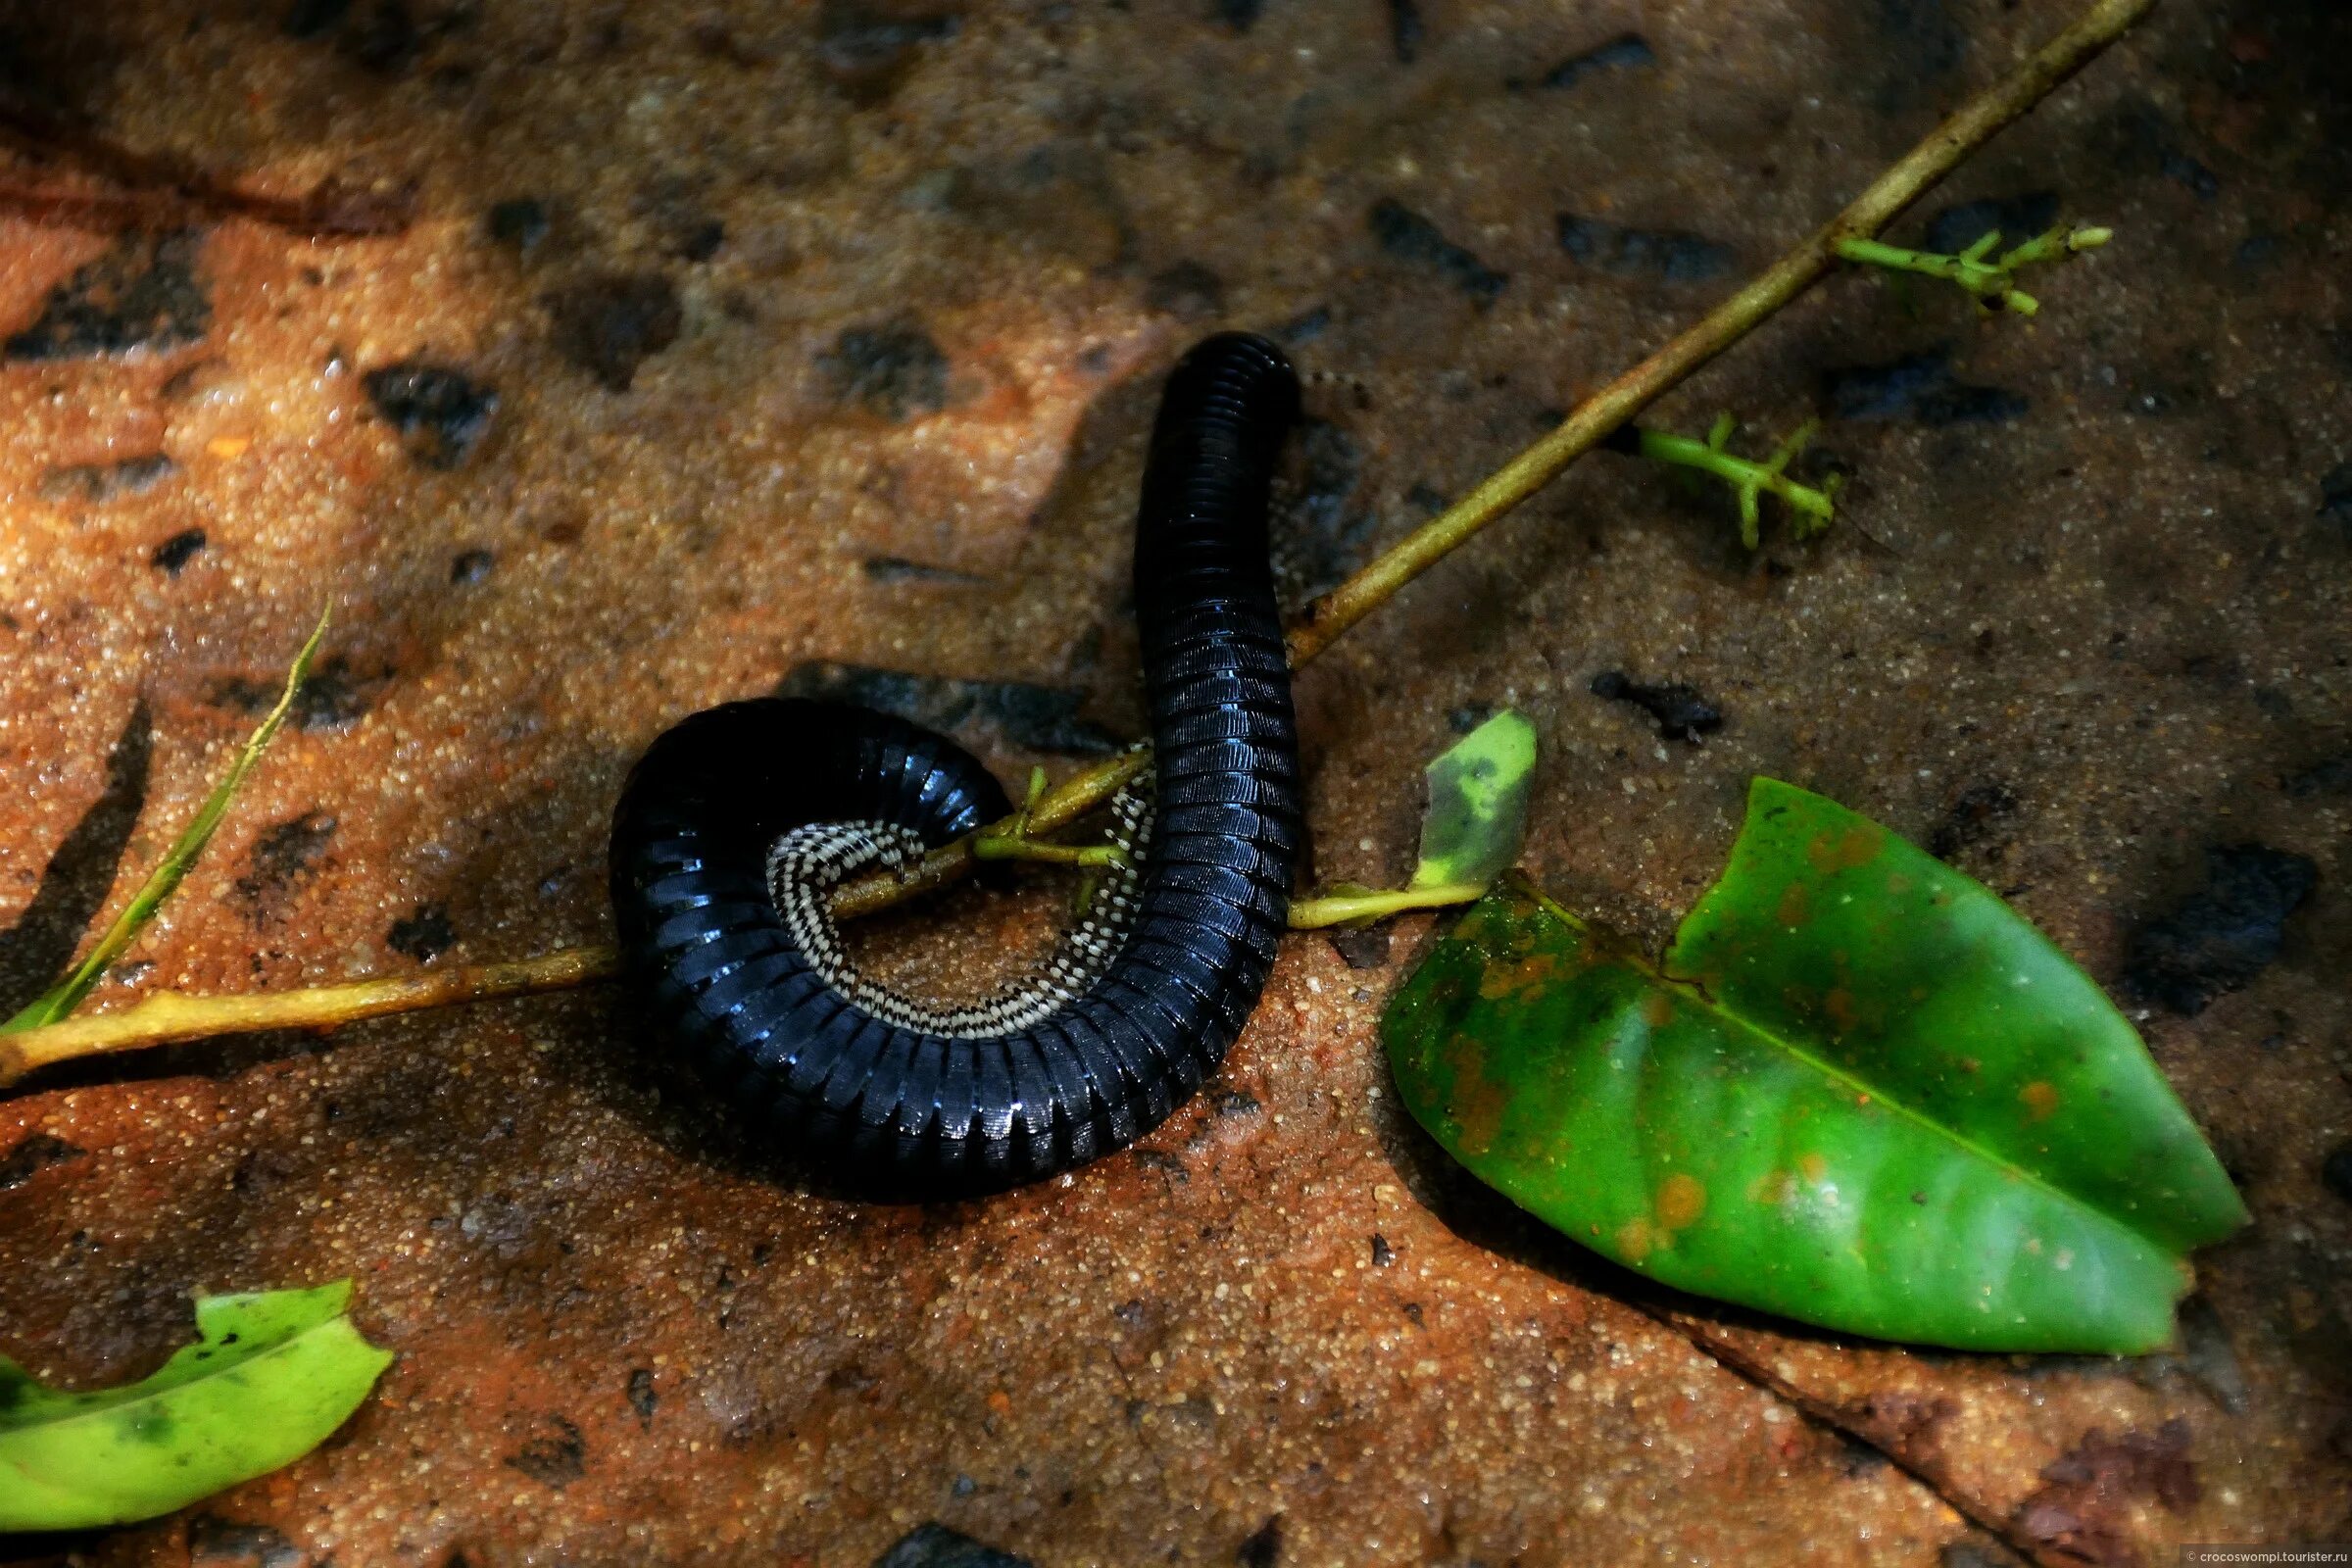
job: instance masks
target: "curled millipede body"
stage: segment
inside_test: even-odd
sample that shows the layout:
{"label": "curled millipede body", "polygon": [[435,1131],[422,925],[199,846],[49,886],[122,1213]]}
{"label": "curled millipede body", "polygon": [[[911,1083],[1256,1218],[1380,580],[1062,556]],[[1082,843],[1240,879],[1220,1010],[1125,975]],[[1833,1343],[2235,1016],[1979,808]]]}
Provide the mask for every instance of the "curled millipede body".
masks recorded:
{"label": "curled millipede body", "polygon": [[998,781],[954,742],[895,717],[841,705],[770,699],[733,703],[690,716],[659,738],[631,773],[615,815],[611,874],[624,966],[654,1029],[753,1126],[786,1152],[858,1184],[939,1198],[980,1193],[1044,1177],[1115,1150],[1153,1128],[1215,1069],[1261,994],[1283,930],[1301,832],[1297,742],[1286,655],[1267,562],[1266,515],[1273,462],[1298,410],[1298,381],[1281,352],[1259,338],[1227,333],[1197,346],[1170,374],[1154,428],[1138,516],[1134,590],[1154,752],[1152,782],[1116,803],[1113,840],[1130,849],[1131,869],[1104,884],[1052,960],[1031,978],[974,1006],[933,1007],[858,976],[827,914],[827,889],[866,864],[896,864],[1010,811]]}

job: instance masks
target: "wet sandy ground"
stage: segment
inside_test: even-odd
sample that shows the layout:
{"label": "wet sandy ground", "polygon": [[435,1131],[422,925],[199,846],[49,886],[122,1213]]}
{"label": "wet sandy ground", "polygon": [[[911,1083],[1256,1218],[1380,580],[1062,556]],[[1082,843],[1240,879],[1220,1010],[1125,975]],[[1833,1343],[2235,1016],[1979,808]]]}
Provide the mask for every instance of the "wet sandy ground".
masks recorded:
{"label": "wet sandy ground", "polygon": [[[2041,319],[1984,323],[1935,290],[1837,279],[1669,401],[1666,425],[1737,410],[1758,445],[1822,413],[1821,466],[1850,469],[1848,523],[1746,557],[1723,501],[1601,455],[1365,624],[1300,678],[1318,877],[1389,883],[1410,868],[1420,762],[1491,706],[1529,711],[1545,748],[1526,860],[1554,895],[1656,942],[1717,869],[1754,771],[1832,793],[1990,882],[2126,1001],[2244,1191],[2256,1224],[2204,1257],[2180,1353],[2132,1362],[1909,1353],[1670,1299],[1533,1227],[1454,1171],[1388,1098],[1371,1025],[1428,928],[1362,946],[1298,936],[1221,1079],[1141,1147],[1051,1185],[974,1205],[873,1209],[811,1195],[646,1056],[605,992],[164,1053],[37,1078],[0,1103],[0,1351],[75,1383],[138,1375],[186,1333],[188,1293],[358,1276],[360,1319],[400,1360],[325,1449],[174,1519],[17,1556],[112,1564],[846,1563],[2001,1563],[2021,1544],[2062,1562],[2164,1564],[2178,1542],[2352,1536],[2352,1087],[2348,603],[2352,601],[2352,113],[2330,6],[2181,3],[1994,146],[1897,235],[2078,216],[2117,226],[2115,246],[2040,282]],[[604,823],[627,761],[682,713],[782,684],[843,686],[948,719],[1006,772],[1073,761],[1137,731],[1127,530],[1156,376],[1191,338],[1223,323],[1278,332],[1311,377],[1277,550],[1294,595],[1336,581],[1774,255],[2065,15],[2045,0],[1508,5],[1398,0],[636,6],[545,0],[179,0],[68,8],[0,5],[0,70],[20,104],[256,191],[409,193],[405,230],[323,242],[234,217],[146,235],[62,225],[24,191],[105,193],[70,166],[15,163],[0,229],[0,1005],[34,995],[193,808],[328,596],[338,609],[322,678],[159,928],[99,994],[247,990],[532,954],[604,937]],[[875,956],[910,981],[966,988],[1046,940],[1057,888],[1049,878],[879,922]],[[1601,671],[1693,686],[1727,720],[1695,746],[1588,688]],[[2141,932],[2180,915],[2186,956],[2158,963]]]}

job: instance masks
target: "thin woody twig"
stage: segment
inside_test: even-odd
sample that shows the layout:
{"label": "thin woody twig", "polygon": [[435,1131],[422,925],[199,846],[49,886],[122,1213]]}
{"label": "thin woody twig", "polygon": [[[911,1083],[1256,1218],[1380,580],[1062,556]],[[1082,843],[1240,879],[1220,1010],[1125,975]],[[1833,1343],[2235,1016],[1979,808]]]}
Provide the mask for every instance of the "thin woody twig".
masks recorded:
{"label": "thin woody twig", "polygon": [[[2009,123],[2019,119],[2145,18],[2156,0],[2096,0],[2055,38],[1941,123],[1827,224],[1676,338],[1581,404],[1558,427],[1521,453],[1461,500],[1312,604],[1288,635],[1291,663],[1302,666],[1416,577],[1500,518],[1664,394],[1776,314],[1838,266],[1840,243],[1872,237]],[[494,965],[399,980],[239,998],[156,997],[121,1013],[68,1021],[0,1039],[0,1087],[32,1066],[80,1054],[254,1028],[311,1027],[453,1002],[579,985],[616,972],[611,949],[565,950],[518,964]],[[841,919],[865,914],[961,879],[975,864],[968,836],[928,855],[910,874],[876,874],[846,884],[834,894],[832,910]],[[1053,832],[1101,807],[1150,764],[1150,753],[1138,749],[1085,769],[1027,808],[1027,832]],[[1009,832],[1014,817],[978,831]]]}

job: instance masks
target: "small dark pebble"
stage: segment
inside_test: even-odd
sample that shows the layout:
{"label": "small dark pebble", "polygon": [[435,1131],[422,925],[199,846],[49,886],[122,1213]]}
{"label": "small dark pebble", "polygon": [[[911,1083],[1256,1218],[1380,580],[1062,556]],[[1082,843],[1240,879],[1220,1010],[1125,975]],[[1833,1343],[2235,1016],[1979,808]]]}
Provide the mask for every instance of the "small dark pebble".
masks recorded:
{"label": "small dark pebble", "polygon": [[350,0],[293,0],[281,19],[280,29],[286,36],[301,40],[310,40],[331,33],[341,25],[349,9]]}
{"label": "small dark pebble", "polygon": [[1273,336],[1285,344],[1296,346],[1311,342],[1323,336],[1333,322],[1332,311],[1326,306],[1317,306],[1273,328]]}
{"label": "small dark pebble", "polygon": [[985,584],[990,580],[983,576],[896,557],[874,557],[862,562],[862,570],[868,579],[882,584],[930,584],[946,586],[976,586]]}
{"label": "small dark pebble", "polygon": [[1632,229],[1567,212],[1557,216],[1557,238],[1563,250],[1581,264],[1614,275],[1647,275],[1671,282],[1699,282],[1727,276],[1736,266],[1737,256],[1729,246],[1687,231]]}
{"label": "small dark pebble", "polygon": [[2220,193],[2220,181],[2213,172],[2197,160],[2176,149],[2168,149],[2160,154],[2160,168],[2165,176],[2179,183],[2201,201],[2213,201]]}
{"label": "small dark pebble", "polygon": [[1156,1171],[1175,1182],[1189,1183],[1189,1171],[1180,1158],[1165,1152],[1147,1148],[1138,1148],[1133,1152],[1133,1158],[1138,1165]]}
{"label": "small dark pebble", "polygon": [[1268,1517],[1262,1525],[1240,1544],[1236,1552],[1236,1561],[1243,1568],[1275,1568],[1281,1559],[1283,1515],[1278,1513]]}
{"label": "small dark pebble", "polygon": [[1609,700],[1628,702],[1644,710],[1658,724],[1660,737],[1698,745],[1702,736],[1720,728],[1725,720],[1721,711],[1702,698],[1695,688],[1683,684],[1645,685],[1631,680],[1623,671],[1605,671],[1595,675],[1589,686],[1592,694]]}
{"label": "small dark pebble", "polygon": [[86,1152],[71,1143],[46,1133],[35,1133],[21,1141],[4,1155],[0,1155],[0,1192],[24,1184],[44,1168],[84,1155]]}
{"label": "small dark pebble", "polygon": [[1255,1097],[1246,1092],[1237,1090],[1224,1090],[1209,1096],[1209,1102],[1213,1110],[1219,1115],[1233,1115],[1253,1114],[1262,1110],[1262,1104]]}
{"label": "small dark pebble", "polygon": [[1950,369],[1950,346],[1942,345],[1919,355],[1905,357],[1885,366],[1833,369],[1823,379],[1823,398],[1830,416],[1836,418],[1857,420],[1909,420],[1933,427],[1971,422],[2006,422],[2022,416],[2030,407],[2028,398],[2005,389],[1971,385],[1956,381]]}
{"label": "small dark pebble", "polygon": [[426,466],[449,471],[461,466],[486,435],[499,402],[496,392],[477,384],[456,368],[419,362],[405,362],[368,371],[362,382],[376,411],[399,432],[411,459]]}
{"label": "small dark pebble", "polygon": [[1368,228],[1382,250],[1396,260],[1432,269],[1446,277],[1481,307],[1491,305],[1508,283],[1508,274],[1487,267],[1475,254],[1448,239],[1431,220],[1391,198],[1382,198],[1368,211]]}
{"label": "small dark pebble", "polygon": [[2321,481],[2321,500],[2316,514],[2344,529],[2347,542],[2352,542],[2352,460],[2336,465]]}
{"label": "small dark pebble", "polygon": [[210,328],[211,305],[194,272],[200,236],[182,231],[163,234],[125,237],[107,253],[80,268],[49,295],[39,318],[7,339],[0,351],[8,359],[41,361],[91,357],[139,349],[162,350],[199,341]]}
{"label": "small dark pebble", "polygon": [[200,1513],[188,1521],[186,1535],[188,1561],[192,1568],[302,1568],[311,1561],[310,1555],[273,1527],[225,1520]]}
{"label": "small dark pebble", "polygon": [[1264,0],[1211,0],[1211,13],[1214,20],[1238,34],[1247,32],[1257,22],[1264,8]]}
{"label": "small dark pebble", "polygon": [[2006,784],[1997,780],[1969,787],[1958,796],[1930,836],[1928,850],[1937,859],[1949,861],[1960,853],[1984,841],[2002,821],[2015,813],[2021,802]]}
{"label": "small dark pebble", "polygon": [[2282,250],[2282,244],[2277,236],[2264,233],[2248,235],[2232,253],[2232,265],[2242,270],[2253,270],[2268,266],[2278,260]]}
{"label": "small dark pebble", "polygon": [[892,712],[932,729],[953,731],[967,725],[993,728],[1009,744],[1028,751],[1090,757],[1107,756],[1123,748],[1115,736],[1077,715],[1086,695],[1080,691],[1016,682],[992,682],[920,675],[853,664],[814,661],[795,667],[775,689],[776,696],[842,702]]}
{"label": "small dark pebble", "polygon": [[1186,321],[1199,321],[1214,318],[1224,311],[1225,287],[1222,279],[1212,270],[1198,262],[1182,261],[1152,276],[1147,289],[1147,303],[1154,310],[1170,314]]}
{"label": "small dark pebble", "polygon": [[325,858],[327,846],[338,825],[334,817],[314,810],[265,829],[255,840],[249,853],[247,874],[236,881],[237,892],[251,903],[281,895],[313,876]]}
{"label": "small dark pebble", "polygon": [[1565,60],[1533,81],[1515,79],[1506,84],[1514,88],[1564,89],[1572,87],[1588,76],[1603,72],[1653,66],[1657,59],[1654,49],[1639,33],[1627,32]]}
{"label": "small dark pebble", "polygon": [[174,578],[188,563],[208,545],[207,535],[202,528],[190,528],[173,535],[156,548],[150,555],[150,564]]}
{"label": "small dark pebble", "polygon": [[947,401],[949,365],[946,355],[920,326],[906,321],[846,328],[832,347],[818,356],[818,364],[839,398],[895,422],[944,408]]}
{"label": "small dark pebble", "polygon": [[1456,735],[1468,735],[1500,710],[1494,704],[1472,704],[1456,707],[1448,710],[1446,717],[1449,730]]}
{"label": "small dark pebble", "polygon": [[122,496],[146,493],[178,469],[178,463],[161,452],[103,464],[66,466],[48,468],[37,481],[36,492],[42,500],[56,505],[74,502],[104,503]]}
{"label": "small dark pebble", "polygon": [[628,392],[641,362],[674,344],[684,320],[675,290],[667,279],[657,274],[607,274],[586,277],[549,296],[557,348],[566,359],[595,377],[609,392]]}
{"label": "small dark pebble", "polygon": [[1417,60],[1425,34],[1425,24],[1416,0],[1388,0],[1392,47],[1399,64],[1410,65]]}
{"label": "small dark pebble", "polygon": [[453,559],[450,571],[450,580],[453,585],[470,585],[479,583],[489,576],[495,564],[495,557],[491,551],[480,549],[470,549],[460,553]]}
{"label": "small dark pebble", "polygon": [[704,263],[714,257],[722,246],[725,236],[724,223],[715,218],[689,218],[683,223],[675,239],[676,255],[691,263]]}
{"label": "small dark pebble", "polygon": [[1326,939],[1350,969],[1371,969],[1386,966],[1392,948],[1391,933],[1382,927],[1375,926],[1366,928],[1336,928],[1325,931]]}
{"label": "small dark pebble", "polygon": [[1270,546],[1282,587],[1290,597],[1312,598],[1339,584],[1365,558],[1376,515],[1357,499],[1365,465],[1363,445],[1344,427],[1328,420],[1307,418],[1296,446],[1303,471],[1296,488],[1284,485],[1269,520]]}
{"label": "small dark pebble", "polygon": [[2004,249],[2040,233],[2053,224],[2061,208],[2058,193],[2044,190],[2004,197],[1984,198],[1948,206],[1938,211],[1929,223],[1923,248],[1947,255],[1962,252],[1988,232],[1999,231]]}
{"label": "small dark pebble", "polygon": [[1029,1560],[1006,1553],[936,1522],[922,1524],[902,1538],[873,1562],[873,1568],[1034,1568]]}
{"label": "small dark pebble", "polygon": [[2216,996],[2243,989],[2280,954],[2285,919],[2309,897],[2319,879],[2316,864],[2304,856],[2251,844],[2207,849],[2208,884],[2169,915],[2144,924],[2132,940],[2123,985],[2132,995],[2191,1017],[2201,1012]]}
{"label": "small dark pebble", "polygon": [[1394,1250],[1382,1234],[1374,1233],[1370,1239],[1370,1261],[1374,1267],[1386,1268],[1393,1265],[1396,1255]]}
{"label": "small dark pebble", "polygon": [[544,202],[534,197],[515,197],[498,202],[489,209],[486,220],[487,233],[494,242],[511,247],[520,254],[529,255],[546,239],[551,227],[550,212]]}
{"label": "small dark pebble", "polygon": [[2324,1159],[2321,1168],[2321,1180],[2328,1191],[2348,1203],[2352,1203],[2352,1141],[2347,1141],[2334,1148]]}
{"label": "small dark pebble", "polygon": [[544,1417],[545,1432],[503,1460],[506,1465],[559,1492],[584,1474],[587,1449],[583,1434],[576,1425],[559,1414]]}
{"label": "small dark pebble", "polygon": [[857,0],[826,0],[819,13],[817,62],[829,80],[857,100],[870,102],[888,94],[913,63],[921,45],[955,37],[961,20],[953,14],[910,16],[884,14]]}
{"label": "small dark pebble", "polygon": [[411,915],[393,923],[387,934],[386,943],[394,952],[421,963],[433,960],[457,943],[457,934],[443,906],[426,904],[417,906]]}
{"label": "small dark pebble", "polygon": [[650,1368],[635,1368],[628,1373],[625,1389],[627,1401],[638,1416],[641,1428],[650,1430],[659,1402],[659,1397],[654,1386],[654,1374]]}
{"label": "small dark pebble", "polygon": [[2326,759],[2285,778],[2281,782],[2282,791],[2290,798],[2305,799],[2323,793],[2352,792],[2352,752]]}

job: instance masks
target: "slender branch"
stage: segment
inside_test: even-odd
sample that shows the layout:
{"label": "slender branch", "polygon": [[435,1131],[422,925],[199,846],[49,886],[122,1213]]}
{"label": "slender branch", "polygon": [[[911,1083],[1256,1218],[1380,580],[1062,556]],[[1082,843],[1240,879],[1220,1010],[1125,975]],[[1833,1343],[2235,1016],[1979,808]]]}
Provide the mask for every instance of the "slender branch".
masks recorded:
{"label": "slender branch", "polygon": [[1289,910],[1289,927],[1294,930],[1319,929],[1355,920],[1375,919],[1409,910],[1444,906],[1474,902],[1488,891],[1484,884],[1452,883],[1417,888],[1338,895],[1293,901]]}
{"label": "slender branch", "polygon": [[[1645,408],[1785,307],[1838,265],[1840,242],[1872,237],[2006,125],[2017,120],[2144,19],[2156,0],[2094,0],[2073,24],[1998,82],[1958,111],[1883,174],[1836,218],[1685,332],[1582,404],[1556,429],[1524,451],[1462,500],[1312,604],[1288,636],[1291,663],[1302,666],[1418,575],[1505,514]],[[0,1039],[0,1087],[35,1065],[104,1051],[255,1028],[313,1027],[447,1003],[568,987],[615,974],[617,961],[610,948],[567,950],[519,963],[272,995],[210,998],[155,997],[122,1012],[55,1024]],[[931,853],[910,872],[863,877],[835,891],[831,908],[838,919],[859,916],[958,880],[976,864],[969,836]],[[1025,808],[1027,833],[1051,833],[1100,808],[1150,765],[1150,753],[1140,748],[1087,768]],[[979,832],[1003,835],[1025,814],[1017,813]]]}
{"label": "slender branch", "polygon": [[602,946],[559,951],[536,958],[283,992],[203,997],[160,993],[122,1010],[74,1018],[0,1038],[0,1089],[26,1072],[62,1060],[223,1034],[330,1027],[359,1019],[466,1002],[570,988],[615,976],[619,965],[613,949]]}
{"label": "slender branch", "polygon": [[[2009,123],[2016,121],[2146,17],[2156,0],[2096,0],[2067,29],[1952,116],[1886,172],[1837,217],[1688,330],[1591,397],[1560,424],[1451,507],[1312,604],[1288,635],[1291,663],[1302,666],[1418,575],[1509,512],[1658,398],[1737,342],[1838,266],[1840,241],[1872,237]],[[837,917],[860,914],[956,880],[971,868],[968,841],[957,841],[927,857],[919,873],[902,881],[873,876],[846,885],[833,902]],[[1037,803],[1034,820],[1066,822],[1105,802],[1125,778],[1103,787],[1097,768],[1063,784]]]}

